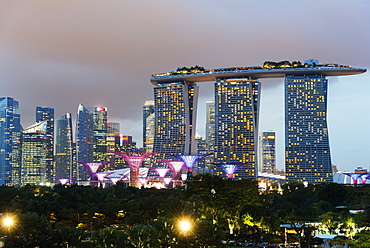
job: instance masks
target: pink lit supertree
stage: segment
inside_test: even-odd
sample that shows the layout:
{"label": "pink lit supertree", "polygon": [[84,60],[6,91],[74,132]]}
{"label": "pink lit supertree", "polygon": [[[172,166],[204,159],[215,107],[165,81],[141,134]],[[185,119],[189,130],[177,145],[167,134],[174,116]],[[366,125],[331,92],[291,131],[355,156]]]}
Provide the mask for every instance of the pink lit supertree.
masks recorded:
{"label": "pink lit supertree", "polygon": [[173,173],[173,179],[177,180],[180,179],[182,171],[185,166],[184,162],[182,161],[163,160],[162,160],[159,160],[164,163],[165,163],[169,166]]}
{"label": "pink lit supertree", "polygon": [[136,187],[138,188],[139,186],[139,182],[137,178],[139,178],[139,169],[143,161],[148,157],[153,154],[155,154],[155,152],[136,151],[129,151],[127,152],[115,152],[113,153],[119,156],[120,156],[125,159],[125,161],[129,164],[130,168],[130,186]]}
{"label": "pink lit supertree", "polygon": [[182,185],[184,180],[181,179],[181,175],[185,166],[184,162],[182,161],[164,160],[159,160],[162,162],[168,165],[170,168],[172,172],[173,176],[172,180],[173,182],[173,187],[175,187],[179,185]]}
{"label": "pink lit supertree", "polygon": [[70,181],[74,179],[75,178],[55,178],[55,180],[57,180],[61,185],[65,185]]}
{"label": "pink lit supertree", "polygon": [[232,179],[236,170],[246,165],[247,164],[214,164],[224,170],[225,174],[226,174],[228,179]]}
{"label": "pink lit supertree", "polygon": [[206,154],[204,155],[177,155],[173,156],[181,160],[185,165],[187,169],[187,180],[192,180],[192,173],[194,165],[200,160],[209,155],[211,154]]}
{"label": "pink lit supertree", "polygon": [[114,173],[115,172],[99,172],[94,174],[96,175],[96,176],[98,180],[102,183],[106,177]]}
{"label": "pink lit supertree", "polygon": [[149,168],[151,169],[155,171],[156,171],[160,178],[164,178],[169,170],[171,169],[167,168],[162,168],[153,167]]}

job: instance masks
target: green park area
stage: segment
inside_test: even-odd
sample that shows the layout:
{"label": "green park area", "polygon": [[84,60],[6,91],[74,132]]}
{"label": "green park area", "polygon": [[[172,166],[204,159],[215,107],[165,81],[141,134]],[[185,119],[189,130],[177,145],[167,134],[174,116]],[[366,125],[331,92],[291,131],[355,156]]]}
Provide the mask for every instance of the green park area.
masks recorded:
{"label": "green park area", "polygon": [[226,180],[216,176],[206,175],[197,175],[183,187],[167,189],[125,187],[123,183],[106,188],[74,185],[70,186],[57,185],[52,188],[37,186],[14,187],[0,186],[1,234],[3,247],[48,247],[94,247],[98,248],[115,247],[151,247],[228,247],[241,246],[258,247],[262,243],[267,243],[269,247],[287,247],[294,244],[298,247],[324,247],[324,240],[315,236],[319,234],[338,235],[344,238],[330,240],[331,244],[344,247],[347,243],[352,247],[370,247],[370,217],[368,213],[370,202],[370,189],[369,185],[349,186],[332,183],[305,186],[301,184],[294,183],[270,186],[267,191],[260,191],[255,180]]}

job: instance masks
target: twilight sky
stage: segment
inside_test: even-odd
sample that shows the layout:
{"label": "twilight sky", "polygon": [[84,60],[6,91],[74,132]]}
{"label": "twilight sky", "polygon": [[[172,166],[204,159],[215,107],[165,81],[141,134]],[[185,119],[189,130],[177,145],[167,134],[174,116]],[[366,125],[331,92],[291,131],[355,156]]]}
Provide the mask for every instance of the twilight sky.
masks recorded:
{"label": "twilight sky", "polygon": [[[121,123],[121,132],[133,136],[140,146],[142,142],[142,107],[145,101],[153,98],[153,88],[149,80],[152,73],[169,71],[177,67],[199,65],[209,68],[261,65],[266,61],[318,59],[321,63],[335,63],[370,69],[370,0],[305,0],[301,1],[289,0],[229,0],[157,0],[153,1],[135,0],[66,0],[60,1],[38,0],[0,1],[0,96],[10,96],[19,101],[22,126],[27,127],[34,122],[36,105],[54,107],[56,118],[68,112],[76,118],[78,104],[82,102],[86,107],[107,106],[110,120]],[[369,135],[370,79],[369,72],[361,75],[329,78],[328,123],[333,163],[341,170],[353,170],[359,166],[369,169]],[[262,80],[260,131],[273,130],[277,132],[277,164],[280,169],[284,167],[284,91],[282,79]],[[213,83],[200,83],[200,96],[198,122],[198,133],[204,135],[205,101],[213,99]]]}

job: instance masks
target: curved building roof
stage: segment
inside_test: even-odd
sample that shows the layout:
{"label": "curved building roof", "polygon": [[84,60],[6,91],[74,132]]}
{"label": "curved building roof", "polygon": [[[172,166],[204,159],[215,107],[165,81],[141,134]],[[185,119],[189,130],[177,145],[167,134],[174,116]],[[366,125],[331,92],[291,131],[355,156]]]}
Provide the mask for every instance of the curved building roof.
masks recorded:
{"label": "curved building roof", "polygon": [[248,67],[235,67],[229,68],[209,69],[193,71],[190,71],[183,73],[176,72],[160,73],[152,75],[151,80],[152,84],[183,81],[192,82],[202,82],[215,81],[219,78],[283,78],[287,75],[306,75],[319,74],[325,76],[342,76],[360,74],[366,72],[368,69],[360,68],[354,68],[347,66],[332,64],[330,65],[321,65],[313,66],[292,68],[294,67],[276,68]]}

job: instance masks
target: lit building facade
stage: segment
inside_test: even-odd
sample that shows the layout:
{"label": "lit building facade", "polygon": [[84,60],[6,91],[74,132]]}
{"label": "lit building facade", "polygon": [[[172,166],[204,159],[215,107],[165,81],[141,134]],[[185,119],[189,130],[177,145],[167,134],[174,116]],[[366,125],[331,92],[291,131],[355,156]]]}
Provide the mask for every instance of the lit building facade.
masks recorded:
{"label": "lit building facade", "polygon": [[215,84],[215,139],[214,152],[215,162],[221,164],[240,163],[246,165],[237,170],[234,174],[234,178],[256,178],[257,174],[256,162],[257,148],[258,120],[260,85],[259,80],[247,79],[218,79]]}
{"label": "lit building facade", "polygon": [[324,75],[287,75],[285,79],[285,141],[286,163],[286,179],[291,182],[298,181],[305,181],[312,183],[332,182],[333,180],[327,121],[327,88],[328,82]]}
{"label": "lit building facade", "polygon": [[213,165],[214,161],[214,152],[215,132],[215,101],[210,101],[206,102],[206,136],[207,154],[209,154],[209,156],[204,159],[207,164],[209,165],[210,169],[216,169]]}
{"label": "lit building facade", "polygon": [[146,101],[143,107],[143,145],[144,149],[148,152],[152,152],[153,150],[154,139],[155,125],[155,117],[154,102],[155,101],[151,100],[150,101]]}
{"label": "lit building facade", "polygon": [[52,183],[54,176],[55,178],[54,157],[54,108],[46,107],[42,107],[38,106],[37,108],[36,106],[36,123],[44,121],[47,121],[46,140],[47,138],[47,153],[46,164],[47,182]]}
{"label": "lit building facade", "polygon": [[259,156],[258,165],[258,170],[259,172],[270,173],[275,173],[276,169],[276,159],[275,142],[276,138],[275,133],[274,131],[266,131],[259,134],[259,147],[258,152]]}
{"label": "lit building facade", "polygon": [[[92,115],[89,110],[80,104],[78,108],[78,111],[76,125],[76,156],[77,161],[93,161],[93,128]],[[85,166],[79,164],[77,167],[77,180],[87,180],[88,176],[88,173]]]}
{"label": "lit building facade", "polygon": [[51,182],[48,179],[47,163],[48,153],[47,124],[48,120],[39,122],[23,130],[22,154],[21,167],[21,185],[50,185]]}
{"label": "lit building facade", "polygon": [[108,159],[107,154],[107,147],[108,149],[107,142],[107,108],[105,107],[95,107],[88,110],[92,113],[93,127],[93,160],[96,161],[105,161]]}
{"label": "lit building facade", "polygon": [[21,129],[19,109],[19,102],[15,100],[11,97],[0,97],[0,151],[1,149],[0,158],[0,185],[19,185],[21,177]]}
{"label": "lit building facade", "polygon": [[72,128],[72,115],[68,113],[56,119],[56,131],[55,154],[55,162],[56,178],[64,178],[62,179],[71,178],[76,178],[77,174],[77,170],[75,162],[73,159],[74,157],[73,141]]}
{"label": "lit building facade", "polygon": [[170,154],[172,155],[189,154],[195,151],[195,133],[198,92],[198,87],[196,84],[187,82],[171,82],[169,83],[159,83],[155,85],[154,90],[155,114],[155,132],[153,152],[157,152],[156,157],[162,159],[167,159],[171,158]]}
{"label": "lit building facade", "polygon": [[117,148],[116,141],[118,136],[119,138],[120,132],[120,123],[114,122],[108,122],[107,125],[107,152],[108,160],[113,162],[107,165],[106,168],[108,170],[112,170],[116,169],[115,158],[116,157],[114,153],[115,152],[117,151],[116,146]]}

